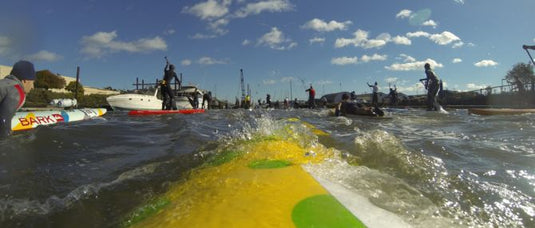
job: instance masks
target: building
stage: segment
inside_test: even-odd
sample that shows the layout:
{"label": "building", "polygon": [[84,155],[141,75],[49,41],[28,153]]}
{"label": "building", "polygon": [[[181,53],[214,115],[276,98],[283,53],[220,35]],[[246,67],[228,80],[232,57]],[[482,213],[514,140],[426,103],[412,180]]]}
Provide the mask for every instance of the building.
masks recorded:
{"label": "building", "polygon": [[[115,95],[121,93],[118,91],[108,90],[95,88],[93,87],[85,86],[84,84],[84,94],[87,95],[95,94],[108,95]],[[9,66],[0,65],[0,79],[2,79],[6,76],[10,74],[10,73],[13,67]],[[59,75],[60,74],[57,75],[61,77],[66,81],[66,85],[67,85],[71,82],[76,81],[76,78],[67,76]],[[48,89],[53,92],[63,93],[67,93],[70,91],[66,91],[64,87],[63,89]]]}

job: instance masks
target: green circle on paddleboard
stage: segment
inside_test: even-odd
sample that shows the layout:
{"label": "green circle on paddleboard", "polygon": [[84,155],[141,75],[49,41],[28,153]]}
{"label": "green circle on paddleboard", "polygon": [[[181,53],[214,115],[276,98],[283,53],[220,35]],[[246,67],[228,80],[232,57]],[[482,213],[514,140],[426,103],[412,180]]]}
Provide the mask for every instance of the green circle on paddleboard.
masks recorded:
{"label": "green circle on paddleboard", "polygon": [[312,227],[323,227],[327,228],[334,227],[367,227],[331,195],[317,195],[305,199],[299,202],[294,208],[292,212],[292,220],[297,228]]}
{"label": "green circle on paddleboard", "polygon": [[291,165],[291,162],[286,160],[257,160],[259,161],[254,161],[249,164],[249,167],[253,169],[270,169],[281,168],[286,167]]}

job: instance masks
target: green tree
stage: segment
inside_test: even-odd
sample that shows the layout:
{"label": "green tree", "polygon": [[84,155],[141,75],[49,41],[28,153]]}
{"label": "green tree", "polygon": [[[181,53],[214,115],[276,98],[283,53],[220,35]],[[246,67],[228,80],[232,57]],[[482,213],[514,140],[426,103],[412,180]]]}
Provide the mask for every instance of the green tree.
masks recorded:
{"label": "green tree", "polygon": [[46,88],[44,89],[55,88],[60,89],[65,87],[66,82],[63,78],[54,74],[48,70],[44,70],[36,72],[36,76],[35,87],[38,88]]}
{"label": "green tree", "polygon": [[513,84],[515,85],[518,90],[519,91],[523,91],[525,85],[533,83],[535,81],[535,77],[534,73],[533,68],[530,64],[523,63],[519,63],[515,65],[514,65],[512,69],[509,71],[505,77],[508,83]]}
{"label": "green tree", "polygon": [[[66,90],[71,92],[74,93],[76,92],[76,86],[77,82],[75,81],[71,81],[65,88]],[[78,82],[78,88],[77,86],[78,96],[83,96],[84,92],[84,89],[81,83]]]}

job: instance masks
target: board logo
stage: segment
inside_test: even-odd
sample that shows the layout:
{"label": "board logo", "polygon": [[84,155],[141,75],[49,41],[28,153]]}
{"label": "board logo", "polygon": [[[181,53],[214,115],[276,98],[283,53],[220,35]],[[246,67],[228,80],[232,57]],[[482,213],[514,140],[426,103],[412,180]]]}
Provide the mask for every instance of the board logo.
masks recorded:
{"label": "board logo", "polygon": [[20,124],[24,127],[27,126],[32,126],[35,124],[42,125],[51,124],[59,122],[64,122],[64,117],[59,114],[50,114],[52,115],[42,116],[32,116],[28,115],[27,117],[18,119]]}

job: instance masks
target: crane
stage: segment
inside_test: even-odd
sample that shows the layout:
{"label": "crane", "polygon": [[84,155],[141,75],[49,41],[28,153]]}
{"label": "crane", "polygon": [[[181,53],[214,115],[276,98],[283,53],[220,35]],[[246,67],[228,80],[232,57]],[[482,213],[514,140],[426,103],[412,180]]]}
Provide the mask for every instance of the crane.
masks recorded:
{"label": "crane", "polygon": [[535,67],[535,62],[531,55],[530,56],[530,52],[527,50],[530,49],[535,50],[535,45],[530,46],[528,45],[524,45],[522,46],[524,50],[526,50],[527,53],[530,58],[531,61],[534,65]]}

